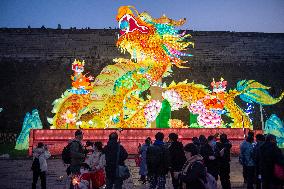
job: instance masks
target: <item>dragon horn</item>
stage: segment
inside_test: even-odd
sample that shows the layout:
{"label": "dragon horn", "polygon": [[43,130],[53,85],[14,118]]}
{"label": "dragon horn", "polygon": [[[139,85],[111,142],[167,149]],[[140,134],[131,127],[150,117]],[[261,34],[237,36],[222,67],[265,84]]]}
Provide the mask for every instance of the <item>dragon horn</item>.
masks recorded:
{"label": "dragon horn", "polygon": [[137,15],[138,17],[139,13],[137,10],[134,6],[129,5],[128,7],[133,9]]}

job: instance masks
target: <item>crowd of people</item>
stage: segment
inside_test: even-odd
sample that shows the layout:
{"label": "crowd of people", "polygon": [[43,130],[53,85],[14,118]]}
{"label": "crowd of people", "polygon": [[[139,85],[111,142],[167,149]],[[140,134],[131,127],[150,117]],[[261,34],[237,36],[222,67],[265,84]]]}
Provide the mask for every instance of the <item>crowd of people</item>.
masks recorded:
{"label": "crowd of people", "polygon": [[[138,146],[139,160],[139,167],[140,181],[144,184],[149,181],[149,189],[163,189],[166,185],[166,176],[170,173],[173,189],[217,189],[217,181],[219,178],[223,189],[231,189],[230,174],[230,157],[232,145],[226,134],[222,133],[217,141],[218,135],[211,135],[206,138],[204,135],[192,138],[192,142],[184,145],[178,139],[178,134],[174,133],[170,133],[166,141],[163,132],[157,132],[153,143],[150,137],[146,138],[145,143]],[[120,144],[118,135],[115,131],[109,135],[109,139],[105,147],[100,141],[95,142],[87,141],[85,146],[82,144],[83,134],[81,130],[77,130],[74,137],[62,151],[62,160],[69,165],[66,171],[70,179],[70,189],[97,189],[105,185],[105,189],[122,189],[123,181],[130,177],[129,169],[125,164],[128,154],[124,147]],[[277,146],[275,136],[269,134],[265,136],[261,134],[256,135],[256,142],[254,142],[254,134],[249,132],[245,140],[241,143],[239,160],[243,167],[243,177],[248,189],[254,188],[254,183],[257,189],[281,189],[283,182],[275,172],[275,166],[282,167],[283,171],[284,163],[284,158],[280,150]],[[33,180],[32,187],[35,188],[39,176],[41,180],[41,188],[46,189],[46,177],[47,165],[46,161],[50,156],[47,146],[40,142],[37,147],[33,151],[33,162],[32,166],[33,174]]]}
{"label": "crowd of people", "polygon": [[[140,149],[141,159],[140,169],[141,179],[145,184],[145,178],[147,174],[150,185],[149,189],[161,188],[165,188],[166,180],[166,174],[171,173],[173,189],[207,189],[210,185],[210,188],[217,188],[216,180],[217,180],[219,174],[223,189],[224,188],[231,188],[230,183],[230,150],[232,146],[227,138],[226,134],[222,134],[220,142],[216,143],[216,136],[209,136],[207,140],[204,135],[200,135],[199,138],[195,137],[192,139],[192,143],[187,144],[184,146],[178,139],[178,135],[175,133],[170,133],[168,137],[168,142],[164,142],[164,133],[158,132],[155,136],[155,141],[151,145],[151,141],[148,137]],[[221,171],[221,164],[225,164],[225,168],[222,167],[222,174]]]}
{"label": "crowd of people", "polygon": [[[247,189],[254,189],[254,182],[256,185],[256,189],[280,189],[283,187],[284,175],[283,169],[284,167],[284,157],[280,149],[277,147],[276,138],[273,134],[269,134],[265,136],[261,134],[256,134],[256,142],[254,142],[254,132],[249,132],[247,137],[245,141],[240,145],[240,156],[239,160],[243,167],[243,174],[244,180],[247,184]],[[277,166],[279,167],[280,171],[277,171]]]}

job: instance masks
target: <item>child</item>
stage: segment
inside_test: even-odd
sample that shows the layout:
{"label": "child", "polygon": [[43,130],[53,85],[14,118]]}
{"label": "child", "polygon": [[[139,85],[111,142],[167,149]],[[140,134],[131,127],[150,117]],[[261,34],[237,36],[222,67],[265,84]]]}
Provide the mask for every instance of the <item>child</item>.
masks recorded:
{"label": "child", "polygon": [[90,174],[89,172],[90,168],[88,164],[84,163],[82,163],[80,169],[80,175],[79,175],[76,177],[72,179],[72,184],[74,185],[74,189],[88,189],[92,188],[90,180]]}
{"label": "child", "polygon": [[102,142],[95,142],[93,148],[94,152],[90,155],[89,155],[85,161],[91,168],[92,172],[91,173],[91,177],[93,189],[96,189],[104,185],[105,183],[105,173],[104,169],[105,165],[105,156],[102,151],[103,150],[103,146]]}
{"label": "child", "polygon": [[41,142],[39,142],[37,146],[38,147],[33,150],[33,163],[31,168],[33,172],[33,178],[32,189],[36,189],[36,186],[38,179],[39,176],[41,180],[41,187],[42,189],[46,189],[46,177],[47,167],[47,163],[46,159],[48,159],[51,155],[46,145],[45,145]]}
{"label": "child", "polygon": [[89,165],[92,171],[96,171],[102,169],[104,169],[105,163],[105,156],[102,151],[103,150],[103,146],[102,142],[95,142],[93,148],[93,153],[89,154],[86,159],[85,162],[86,163]]}

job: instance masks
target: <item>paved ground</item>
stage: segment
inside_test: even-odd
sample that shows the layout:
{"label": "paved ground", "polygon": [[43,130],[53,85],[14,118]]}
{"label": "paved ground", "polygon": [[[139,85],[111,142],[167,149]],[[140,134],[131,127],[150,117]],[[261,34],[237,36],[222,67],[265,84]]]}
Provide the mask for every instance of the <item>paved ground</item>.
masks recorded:
{"label": "paved ground", "polygon": [[[32,161],[30,160],[0,160],[0,189],[27,189],[31,188],[32,176],[32,171],[31,173],[30,168]],[[61,160],[62,159],[49,159],[48,164],[49,170],[47,176],[47,189],[64,189],[66,183],[65,168]],[[139,176],[138,173],[139,169],[135,165],[134,159],[128,159],[127,164],[130,168],[131,174],[131,178],[125,181],[123,188],[126,189],[144,189],[148,188],[148,184],[142,185],[138,180]],[[241,168],[237,160],[237,158],[233,158],[231,165],[231,179],[233,188],[238,189],[245,188],[242,183]],[[167,183],[167,189],[172,189],[171,185],[171,181],[168,176]],[[40,188],[40,183],[38,183],[38,188]]]}

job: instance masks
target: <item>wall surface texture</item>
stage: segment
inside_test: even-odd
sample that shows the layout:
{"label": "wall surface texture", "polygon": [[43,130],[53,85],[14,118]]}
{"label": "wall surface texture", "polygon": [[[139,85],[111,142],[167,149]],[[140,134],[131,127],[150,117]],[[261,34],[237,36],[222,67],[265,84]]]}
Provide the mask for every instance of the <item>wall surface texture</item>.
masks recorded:
{"label": "wall surface texture", "polygon": [[[71,64],[75,58],[86,61],[85,71],[96,77],[105,66],[112,64],[112,58],[125,57],[126,59],[129,55],[121,54],[115,45],[117,38],[118,30],[112,30],[97,29],[81,30],[30,29],[0,29],[0,107],[4,109],[0,114],[0,130],[19,132],[26,112],[31,112],[33,108],[38,108],[44,128],[50,128],[45,117],[52,117],[52,102],[62,94],[66,89],[71,87]],[[284,34],[256,33],[214,32],[192,32],[192,39],[195,43],[195,48],[187,51],[195,56],[187,58],[189,69],[182,69],[173,67],[174,72],[171,77],[165,78],[165,82],[189,80],[209,86],[214,77],[216,81],[222,77],[228,81],[228,89],[236,86],[237,81],[244,79],[253,79],[271,87],[271,95],[278,96],[284,88]],[[272,113],[276,113],[280,118],[284,119],[284,100],[279,104],[269,107],[264,107],[264,120]],[[188,124],[189,111],[185,110],[172,112],[172,118],[181,119]],[[256,129],[261,125],[260,121],[259,106],[255,105],[252,116]],[[246,104],[237,99],[237,103],[245,109]]]}

